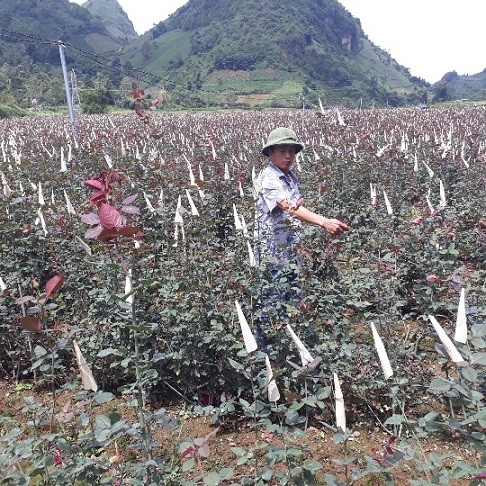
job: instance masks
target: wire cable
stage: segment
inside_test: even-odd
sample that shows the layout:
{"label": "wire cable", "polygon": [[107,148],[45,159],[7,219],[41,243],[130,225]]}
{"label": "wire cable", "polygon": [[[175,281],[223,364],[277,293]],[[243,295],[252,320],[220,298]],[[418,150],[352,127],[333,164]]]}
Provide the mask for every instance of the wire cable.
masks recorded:
{"label": "wire cable", "polygon": [[47,39],[14,31],[0,27],[0,37],[2,37],[17,42],[42,44],[47,45],[57,45],[61,44],[73,50],[79,55],[88,59],[100,65],[106,69],[114,70],[122,73],[128,76],[132,76],[136,73],[141,73],[142,75],[151,77],[153,81],[137,76],[137,80],[142,81],[148,84],[155,84],[162,88],[163,78],[155,74],[145,70],[133,67],[128,68],[119,62],[97,54],[86,51],[68,42],[57,40]]}

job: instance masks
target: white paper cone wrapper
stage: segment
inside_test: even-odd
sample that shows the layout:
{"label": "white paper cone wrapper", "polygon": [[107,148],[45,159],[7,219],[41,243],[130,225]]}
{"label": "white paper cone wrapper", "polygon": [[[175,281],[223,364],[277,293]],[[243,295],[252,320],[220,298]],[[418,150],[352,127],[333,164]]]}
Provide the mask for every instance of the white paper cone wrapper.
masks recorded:
{"label": "white paper cone wrapper", "polygon": [[[125,295],[129,294],[133,290],[132,281],[132,270],[130,269],[129,268],[126,276],[125,289]],[[134,294],[130,294],[126,299],[126,303],[133,304],[134,300]]]}
{"label": "white paper cone wrapper", "polygon": [[286,325],[287,329],[292,338],[299,352],[300,357],[301,361],[303,367],[307,366],[307,364],[311,363],[314,359],[308,350],[299,338],[295,333],[289,324]]}
{"label": "white paper cone wrapper", "polygon": [[73,206],[72,205],[70,200],[65,190],[63,191],[66,203],[67,210],[68,214],[76,215],[76,212]]}
{"label": "white paper cone wrapper", "polygon": [[243,313],[239,302],[235,300],[235,304],[237,312],[239,323],[242,331],[245,347],[247,352],[250,353],[257,349],[257,344],[254,336]]}
{"label": "white paper cone wrapper", "polygon": [[429,319],[436,332],[444,347],[452,362],[457,363],[465,362],[464,360],[453,343],[452,342],[434,316],[428,315]]}
{"label": "white paper cone wrapper", "polygon": [[253,250],[251,245],[249,241],[247,239],[247,242],[246,240],[249,257],[249,264],[251,267],[255,267],[257,265]]}
{"label": "white paper cone wrapper", "polygon": [[456,323],[454,340],[463,344],[467,343],[467,322],[465,304],[465,291],[462,287],[461,291],[458,309]]}
{"label": "white paper cone wrapper", "polygon": [[85,360],[77,343],[74,339],[73,344],[82,380],[84,390],[91,390],[96,392],[98,388],[95,380],[94,379],[90,368]]}
{"label": "white paper cone wrapper", "polygon": [[335,396],[335,407],[336,423],[336,427],[341,429],[342,431],[346,431],[346,420],[345,411],[344,400],[339,381],[337,374],[333,373],[334,384]]}
{"label": "white paper cone wrapper", "polygon": [[191,214],[195,216],[199,216],[199,213],[196,207],[190,194],[189,190],[185,189],[187,190],[185,190],[188,201],[191,208]]}
{"label": "white paper cone wrapper", "polygon": [[388,214],[391,215],[393,214],[393,210],[391,206],[390,202],[385,191],[383,191],[383,194],[387,211]]}
{"label": "white paper cone wrapper", "polygon": [[270,402],[277,402],[280,398],[280,394],[278,388],[274,379],[273,378],[273,373],[268,355],[265,355],[266,371],[266,376],[268,384],[268,398]]}
{"label": "white paper cone wrapper", "polygon": [[387,379],[393,375],[393,371],[382,340],[377,331],[374,323],[371,323],[371,327],[374,341],[375,347],[377,351],[382,369],[385,379]]}
{"label": "white paper cone wrapper", "polygon": [[148,208],[150,212],[155,212],[155,209],[152,204],[146,193],[144,193],[144,197],[147,207]]}
{"label": "white paper cone wrapper", "polygon": [[235,229],[238,231],[242,230],[241,221],[236,207],[234,203],[233,204],[233,209],[234,221]]}
{"label": "white paper cone wrapper", "polygon": [[440,185],[440,207],[442,208],[447,206],[447,199],[446,201],[445,189],[442,180],[439,181]]}
{"label": "white paper cone wrapper", "polygon": [[40,181],[38,184],[38,202],[40,206],[45,205],[45,199],[44,199],[42,187]]}

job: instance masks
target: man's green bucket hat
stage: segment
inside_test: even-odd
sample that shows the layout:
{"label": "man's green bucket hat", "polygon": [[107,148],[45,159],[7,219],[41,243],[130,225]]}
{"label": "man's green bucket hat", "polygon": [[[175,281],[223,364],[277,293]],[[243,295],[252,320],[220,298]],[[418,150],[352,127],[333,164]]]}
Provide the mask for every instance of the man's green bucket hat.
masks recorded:
{"label": "man's green bucket hat", "polygon": [[284,127],[279,127],[272,131],[269,135],[266,143],[260,152],[266,156],[268,156],[269,149],[274,146],[279,145],[291,145],[295,146],[296,153],[300,152],[304,147],[301,143],[297,141],[296,133],[292,130]]}

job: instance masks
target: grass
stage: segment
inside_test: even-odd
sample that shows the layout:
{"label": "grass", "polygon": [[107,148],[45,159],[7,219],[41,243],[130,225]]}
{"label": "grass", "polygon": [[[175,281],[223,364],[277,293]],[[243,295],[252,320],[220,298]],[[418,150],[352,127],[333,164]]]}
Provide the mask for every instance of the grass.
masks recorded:
{"label": "grass", "polygon": [[134,66],[141,66],[142,69],[152,72],[165,74],[168,69],[170,60],[175,60],[179,58],[185,58],[189,55],[190,45],[190,40],[191,32],[187,32],[180,30],[174,30],[157,39],[155,42],[149,41],[151,49],[148,60],[145,60],[141,50],[142,40],[133,51],[128,51],[126,55]]}

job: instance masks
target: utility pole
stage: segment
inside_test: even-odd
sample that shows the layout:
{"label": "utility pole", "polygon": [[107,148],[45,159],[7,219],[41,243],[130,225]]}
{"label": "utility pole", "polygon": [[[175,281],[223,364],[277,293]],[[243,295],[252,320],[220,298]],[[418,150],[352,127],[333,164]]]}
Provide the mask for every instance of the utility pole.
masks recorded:
{"label": "utility pole", "polygon": [[70,91],[68,76],[65,58],[64,51],[64,45],[60,39],[58,42],[61,62],[62,68],[65,87],[66,95],[68,109],[72,130],[72,134],[74,139],[75,147],[78,148],[77,135],[75,118]]}
{"label": "utility pole", "polygon": [[70,72],[70,77],[71,97],[72,103],[75,116],[80,112],[81,107],[81,103],[79,93],[79,89],[76,74],[73,68]]}

